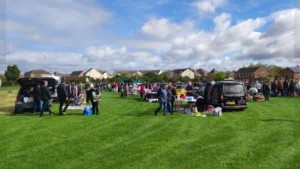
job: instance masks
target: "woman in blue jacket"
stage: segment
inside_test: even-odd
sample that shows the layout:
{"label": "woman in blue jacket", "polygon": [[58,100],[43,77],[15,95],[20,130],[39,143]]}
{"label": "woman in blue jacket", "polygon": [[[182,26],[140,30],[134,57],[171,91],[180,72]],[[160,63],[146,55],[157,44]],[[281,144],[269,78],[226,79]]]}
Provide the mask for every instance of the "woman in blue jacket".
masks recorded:
{"label": "woman in blue jacket", "polygon": [[157,116],[157,114],[163,107],[164,115],[165,116],[167,116],[167,101],[168,103],[167,94],[167,90],[165,84],[162,84],[160,88],[159,88],[157,93],[158,97],[159,106],[155,111],[155,116]]}

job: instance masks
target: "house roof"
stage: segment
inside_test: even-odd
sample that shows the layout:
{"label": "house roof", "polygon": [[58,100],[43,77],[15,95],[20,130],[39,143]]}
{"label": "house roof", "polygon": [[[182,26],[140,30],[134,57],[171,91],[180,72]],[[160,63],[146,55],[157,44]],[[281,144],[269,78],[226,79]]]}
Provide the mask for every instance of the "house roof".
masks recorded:
{"label": "house roof", "polygon": [[140,72],[144,74],[147,73],[159,73],[161,71],[159,70],[137,70]]}
{"label": "house roof", "polygon": [[82,71],[74,71],[69,75],[72,76],[78,76],[83,73],[85,72]]}
{"label": "house roof", "polygon": [[100,69],[96,70],[102,74],[103,74],[107,71],[99,70]]}
{"label": "house roof", "polygon": [[290,69],[295,73],[300,73],[300,67],[298,66],[296,67],[287,67]]}
{"label": "house roof", "polygon": [[255,67],[251,68],[241,68],[235,73],[253,73],[259,69],[261,67]]}
{"label": "house roof", "polygon": [[41,74],[39,75],[44,74],[52,74],[42,69],[36,69],[38,70],[34,70],[27,72],[24,73],[27,74]]}
{"label": "house roof", "polygon": [[180,73],[188,69],[192,70],[193,72],[194,70],[190,68],[186,68],[184,69],[174,69],[173,72],[178,74],[179,73]]}
{"label": "house roof", "polygon": [[200,69],[197,70],[197,71],[200,75],[204,75],[204,76],[208,74],[208,71],[205,70],[200,68]]}
{"label": "house roof", "polygon": [[137,72],[137,70],[116,70],[114,73],[120,74],[118,73],[122,74],[120,73],[128,74],[132,74]]}
{"label": "house roof", "polygon": [[213,68],[209,73],[210,74],[215,74],[219,72],[217,70]]}

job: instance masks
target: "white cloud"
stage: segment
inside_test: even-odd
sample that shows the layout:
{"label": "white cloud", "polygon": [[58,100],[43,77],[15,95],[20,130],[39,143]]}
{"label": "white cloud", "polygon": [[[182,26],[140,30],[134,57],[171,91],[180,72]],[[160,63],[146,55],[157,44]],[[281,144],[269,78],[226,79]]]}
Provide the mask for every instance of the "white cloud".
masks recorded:
{"label": "white cloud", "polygon": [[180,25],[173,22],[165,18],[158,19],[154,18],[150,20],[143,25],[140,31],[142,34],[150,36],[155,38],[164,39],[175,35],[185,34],[185,33],[193,31],[194,25],[195,24],[191,21],[186,21],[184,22]]}
{"label": "white cloud", "polygon": [[191,4],[193,5],[193,6],[197,8],[200,14],[207,13],[215,13],[217,8],[221,7],[227,3],[227,0],[198,0]]}
{"label": "white cloud", "polygon": [[21,18],[28,20],[32,23],[37,24],[41,24],[45,27],[49,27],[56,30],[80,30],[90,28],[98,25],[108,21],[111,17],[112,13],[102,8],[98,7],[97,8],[90,4],[84,2],[72,0],[65,0],[61,1],[57,0],[42,0],[44,1],[36,0],[29,0],[23,1],[15,0],[7,1],[6,6],[7,11],[12,14]]}

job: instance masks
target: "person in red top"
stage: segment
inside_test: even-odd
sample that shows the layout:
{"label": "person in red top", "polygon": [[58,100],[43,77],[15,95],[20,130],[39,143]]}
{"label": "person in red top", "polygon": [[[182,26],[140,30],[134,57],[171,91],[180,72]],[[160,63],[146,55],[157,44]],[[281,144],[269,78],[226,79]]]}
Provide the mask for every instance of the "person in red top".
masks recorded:
{"label": "person in red top", "polygon": [[140,94],[142,100],[144,98],[145,88],[145,84],[141,84],[140,89]]}

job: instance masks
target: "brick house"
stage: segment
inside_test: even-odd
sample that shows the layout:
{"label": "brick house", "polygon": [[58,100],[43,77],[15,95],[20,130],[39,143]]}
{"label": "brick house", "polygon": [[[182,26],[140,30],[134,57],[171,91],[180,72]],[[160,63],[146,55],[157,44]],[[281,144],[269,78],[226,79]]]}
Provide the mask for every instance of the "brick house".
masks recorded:
{"label": "brick house", "polygon": [[197,70],[197,72],[201,77],[205,77],[209,75],[208,74],[209,72],[201,68]]}
{"label": "brick house", "polygon": [[36,70],[34,70],[27,72],[24,73],[24,77],[27,78],[40,78],[44,76],[52,76],[52,73],[50,73],[44,70],[40,69]]}
{"label": "brick house", "polygon": [[229,71],[225,72],[226,81],[227,80],[235,80],[235,71]]}
{"label": "brick house", "polygon": [[289,79],[300,80],[300,67],[298,66],[294,67],[288,67],[281,71],[280,76],[281,76],[281,80],[285,80],[287,77],[289,81]]}
{"label": "brick house", "polygon": [[73,79],[78,79],[82,77],[84,77],[84,72],[82,71],[73,71],[70,75],[70,79],[75,80]]}
{"label": "brick house", "polygon": [[246,68],[241,68],[237,71],[234,74],[234,79],[237,81],[247,81],[251,83],[258,80],[258,81],[262,78],[267,78],[270,73],[262,66],[263,67]]}

